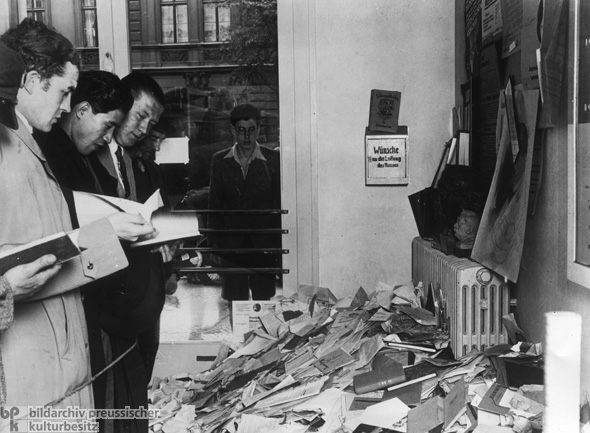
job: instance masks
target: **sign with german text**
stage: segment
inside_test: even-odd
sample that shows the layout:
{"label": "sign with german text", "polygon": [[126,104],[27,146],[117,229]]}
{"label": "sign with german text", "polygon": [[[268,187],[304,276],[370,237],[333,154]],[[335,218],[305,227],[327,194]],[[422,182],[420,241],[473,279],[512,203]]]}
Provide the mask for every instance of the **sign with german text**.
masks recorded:
{"label": "sign with german text", "polygon": [[408,166],[408,135],[392,134],[383,134],[379,135],[365,135],[366,175],[366,185],[406,185],[409,183]]}

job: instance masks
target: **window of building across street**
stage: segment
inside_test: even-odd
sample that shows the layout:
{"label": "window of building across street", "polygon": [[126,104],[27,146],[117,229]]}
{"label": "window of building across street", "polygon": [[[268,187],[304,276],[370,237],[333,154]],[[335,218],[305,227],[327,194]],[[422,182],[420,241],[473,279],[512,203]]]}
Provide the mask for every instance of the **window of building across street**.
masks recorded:
{"label": "window of building across street", "polygon": [[218,2],[206,2],[204,5],[204,42],[221,42],[229,40],[230,30],[230,9],[227,5],[223,5]]}
{"label": "window of building across street", "polygon": [[84,41],[84,47],[97,47],[98,45],[97,14],[96,9],[96,0],[82,0],[82,17]]}
{"label": "window of building across street", "polygon": [[188,18],[187,1],[175,0],[162,0],[161,3],[162,29],[162,43],[179,43],[188,42]]}
{"label": "window of building across street", "polygon": [[27,16],[34,19],[34,20],[42,22],[47,24],[47,4],[46,0],[27,0]]}

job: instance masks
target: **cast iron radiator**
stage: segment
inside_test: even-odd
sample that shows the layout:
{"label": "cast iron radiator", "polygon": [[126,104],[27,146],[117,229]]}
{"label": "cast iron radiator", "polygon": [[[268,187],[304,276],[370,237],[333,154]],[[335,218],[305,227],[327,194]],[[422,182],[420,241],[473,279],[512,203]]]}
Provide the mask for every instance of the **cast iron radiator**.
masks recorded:
{"label": "cast iron radiator", "polygon": [[491,346],[508,342],[507,334],[502,324],[502,317],[510,312],[510,288],[503,278],[479,264],[468,259],[445,254],[431,247],[431,242],[416,236],[412,242],[412,278],[415,285],[422,281],[426,294],[429,288],[442,295],[448,320],[451,345],[455,357],[462,357],[473,348],[481,351]]}

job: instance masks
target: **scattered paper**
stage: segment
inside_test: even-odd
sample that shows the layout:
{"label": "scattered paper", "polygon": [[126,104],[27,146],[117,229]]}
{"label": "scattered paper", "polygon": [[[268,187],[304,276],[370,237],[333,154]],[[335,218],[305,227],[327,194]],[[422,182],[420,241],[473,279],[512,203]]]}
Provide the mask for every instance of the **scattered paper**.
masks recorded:
{"label": "scattered paper", "polygon": [[372,425],[383,428],[392,428],[395,423],[406,417],[410,409],[410,408],[397,398],[378,403],[367,408],[359,418],[355,419],[355,424],[353,425],[345,424],[352,430],[362,423]]}

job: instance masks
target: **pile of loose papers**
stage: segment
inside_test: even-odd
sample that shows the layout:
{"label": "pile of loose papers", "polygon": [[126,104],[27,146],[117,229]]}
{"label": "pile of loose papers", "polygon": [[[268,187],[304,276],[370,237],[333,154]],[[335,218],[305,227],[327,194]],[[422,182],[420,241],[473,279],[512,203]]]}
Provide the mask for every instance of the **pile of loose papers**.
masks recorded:
{"label": "pile of loose papers", "polygon": [[210,369],[199,373],[187,373],[153,381],[148,393],[151,407],[160,409],[159,417],[150,421],[151,432],[248,433],[277,432],[397,432],[420,433],[435,431],[463,432],[472,431],[531,431],[543,412],[542,385],[514,389],[496,380],[500,357],[540,356],[539,345],[526,345],[524,354],[520,345],[490,348],[488,353],[475,351],[460,359],[455,359],[449,347],[448,334],[442,325],[447,321],[425,307],[429,303],[421,289],[410,284],[393,287],[380,283],[370,297],[361,287],[352,298],[338,299],[326,288],[302,285],[293,297],[276,300],[277,309],[256,309],[255,321],[243,337],[224,343]]}

